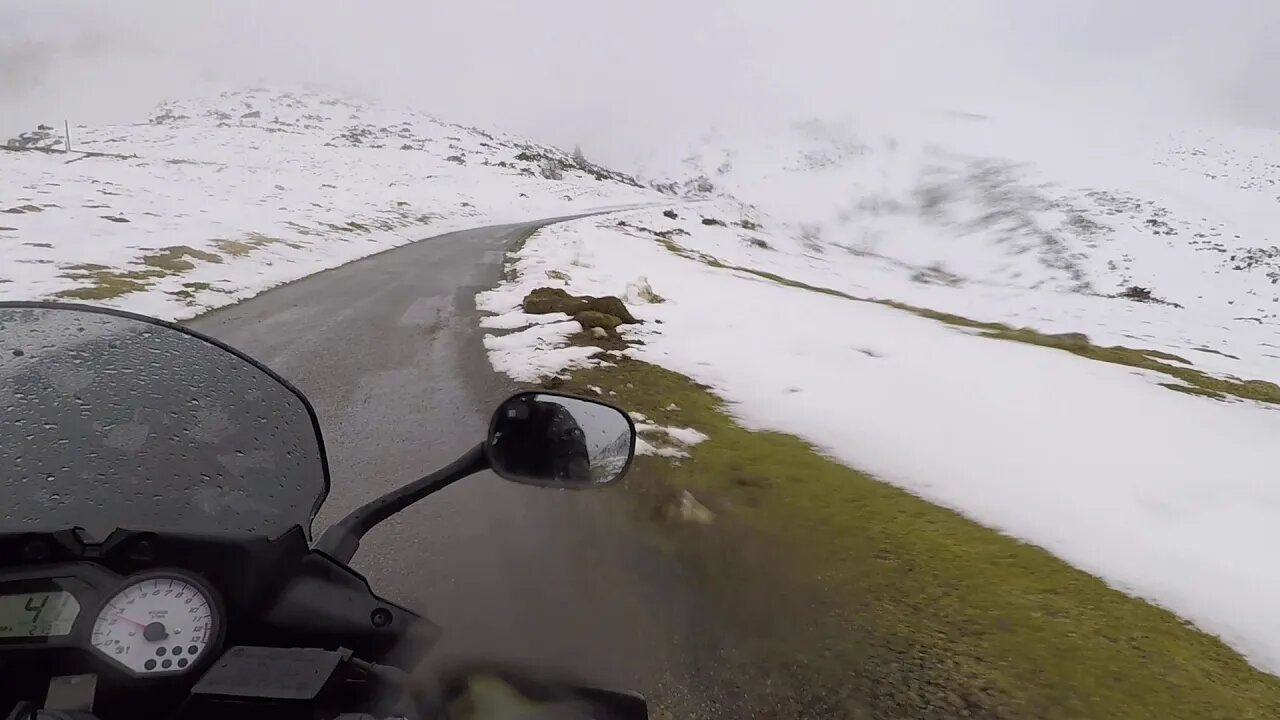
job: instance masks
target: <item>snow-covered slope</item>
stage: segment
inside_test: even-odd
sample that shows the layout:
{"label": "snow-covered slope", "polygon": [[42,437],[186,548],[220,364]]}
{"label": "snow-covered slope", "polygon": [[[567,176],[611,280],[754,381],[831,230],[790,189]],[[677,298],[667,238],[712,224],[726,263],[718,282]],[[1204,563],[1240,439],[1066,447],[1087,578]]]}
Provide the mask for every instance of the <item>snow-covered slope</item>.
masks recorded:
{"label": "snow-covered slope", "polygon": [[712,133],[694,145],[675,167],[649,168],[645,175],[684,182],[703,177],[714,193],[731,194],[807,231],[819,243],[883,255],[915,265],[938,264],[965,280],[1010,286],[1112,294],[1138,283],[1187,307],[1214,307],[1234,302],[1236,313],[1274,319],[1280,308],[1272,302],[1280,293],[1280,145],[1280,132],[1229,128],[1161,130],[1066,130],[1043,118],[1002,119],[982,116],[941,114],[869,127],[853,122],[804,122],[781,128]]}
{"label": "snow-covered slope", "polygon": [[808,282],[895,299],[984,320],[1031,326],[1049,332],[1083,332],[1106,344],[1142,345],[1182,353],[1222,352],[1242,358],[1217,367],[1246,376],[1280,379],[1280,171],[1280,133],[1237,128],[1060,127],[1054,119],[1015,114],[1009,119],[952,113],[860,121],[804,122],[788,126],[743,128],[706,134],[668,162],[652,156],[640,165],[641,174],[666,190],[697,197],[729,197],[743,202],[770,231],[802,241],[811,266]]}
{"label": "snow-covered slope", "polygon": [[[898,309],[824,292],[833,278],[848,287],[890,282],[871,265],[851,265],[834,277],[827,262],[809,255],[803,240],[758,229],[734,202],[723,199],[675,209],[645,209],[570,222],[541,230],[515,255],[516,278],[478,298],[490,336],[485,341],[495,368],[523,381],[611,361],[597,348],[574,340],[583,328],[566,314],[525,314],[520,301],[538,287],[562,288],[573,294],[622,296],[641,324],[622,327],[622,338],[636,343],[622,353],[677,371],[712,389],[746,427],[792,433],[847,464],[1036,545],[1130,593],[1154,601],[1222,638],[1267,671],[1280,673],[1280,574],[1270,550],[1280,545],[1280,493],[1274,481],[1280,422],[1278,406],[1231,398],[1221,401],[1169,391],[1170,375],[1076,357],[1058,350],[991,339]],[[1176,309],[1127,302],[1133,324],[1158,323]],[[1198,369],[1235,361],[1209,353],[1194,356]],[[1262,340],[1257,330],[1236,340],[1241,347]],[[963,299],[963,289],[950,288],[938,301]],[[1080,300],[1105,304],[1119,301],[1085,297]]]}
{"label": "snow-covered slope", "polygon": [[622,327],[626,354],[675,370],[714,390],[745,426],[795,434],[843,462],[1047,550],[1125,591],[1152,600],[1222,638],[1260,667],[1280,674],[1280,575],[1269,549],[1280,545],[1275,439],[1280,436],[1280,406],[1232,397],[1215,400],[1170,391],[1171,375],[991,338],[866,299],[890,299],[921,308],[1051,333],[1083,333],[1095,343],[1174,353],[1177,366],[1221,377],[1280,381],[1280,186],[1280,145],[1273,134],[1232,129],[1156,134],[1093,128],[1090,138],[1063,130],[1026,132],[1030,122],[944,114],[874,132],[848,124],[820,123],[710,135],[663,171],[653,157],[644,173],[667,192],[696,201],[553,226],[537,233],[516,256],[517,278],[482,297],[491,360],[499,370],[524,380],[610,360],[572,337],[583,329],[566,315],[526,315],[520,301],[536,287],[560,287],[574,294],[623,296],[641,324]]}
{"label": "snow-covered slope", "polygon": [[[72,156],[27,150],[0,152],[0,299],[64,298],[94,301],[167,317],[182,317],[257,293],[266,288],[399,244],[454,229],[582,212],[598,207],[651,202],[656,195],[625,176],[582,162],[559,150],[440,121],[419,112],[354,101],[323,93],[253,90],[165,104],[141,123],[125,126],[71,129],[73,148],[108,155]],[[8,147],[63,147],[62,130],[50,128],[10,140]]]}

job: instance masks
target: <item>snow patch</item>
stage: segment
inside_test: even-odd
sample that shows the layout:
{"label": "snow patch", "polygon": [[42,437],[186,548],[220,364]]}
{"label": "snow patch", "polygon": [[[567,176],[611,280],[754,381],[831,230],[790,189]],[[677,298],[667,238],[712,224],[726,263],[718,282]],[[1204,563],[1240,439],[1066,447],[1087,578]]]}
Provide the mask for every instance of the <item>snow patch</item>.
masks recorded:
{"label": "snow patch", "polygon": [[537,325],[501,336],[486,336],[483,341],[494,368],[518,381],[531,383],[566,370],[600,364],[591,357],[598,352],[597,348],[568,346],[564,344],[565,339],[582,329],[574,320]]}

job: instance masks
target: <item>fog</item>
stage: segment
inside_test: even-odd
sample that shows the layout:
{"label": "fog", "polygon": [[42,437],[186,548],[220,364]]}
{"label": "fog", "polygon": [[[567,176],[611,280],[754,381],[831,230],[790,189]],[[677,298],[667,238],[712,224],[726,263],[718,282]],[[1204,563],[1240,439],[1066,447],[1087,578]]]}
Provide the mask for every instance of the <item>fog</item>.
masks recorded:
{"label": "fog", "polygon": [[887,0],[848,2],[805,0],[651,0],[640,4],[587,0],[435,0],[182,0],[0,0],[0,135],[7,136],[40,122],[100,123],[141,120],[158,99],[197,92],[211,84],[247,85],[315,82],[417,106],[444,117],[604,152],[637,147],[727,118],[842,113],[864,108],[906,104],[967,108],[1012,100],[1103,113],[1195,115],[1255,124],[1280,126],[1280,4],[1272,0]]}

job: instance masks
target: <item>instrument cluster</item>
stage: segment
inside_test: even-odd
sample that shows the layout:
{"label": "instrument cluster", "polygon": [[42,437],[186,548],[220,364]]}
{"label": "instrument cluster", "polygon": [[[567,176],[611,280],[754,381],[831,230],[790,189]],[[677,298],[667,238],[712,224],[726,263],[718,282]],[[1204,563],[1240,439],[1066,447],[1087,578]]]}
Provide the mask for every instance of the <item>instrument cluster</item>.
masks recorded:
{"label": "instrument cluster", "polygon": [[39,570],[27,570],[19,578],[0,577],[0,654],[35,649],[79,649],[118,672],[134,677],[170,676],[183,674],[201,666],[217,651],[223,634],[221,602],[214,590],[195,574],[179,570],[154,570],[122,577],[91,563],[73,563]]}

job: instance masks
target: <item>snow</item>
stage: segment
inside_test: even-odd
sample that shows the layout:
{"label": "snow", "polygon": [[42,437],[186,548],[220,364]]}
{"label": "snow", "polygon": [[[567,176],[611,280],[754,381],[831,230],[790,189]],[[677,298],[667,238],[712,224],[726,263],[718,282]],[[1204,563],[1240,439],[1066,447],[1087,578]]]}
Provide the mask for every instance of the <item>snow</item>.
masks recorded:
{"label": "snow", "polygon": [[569,336],[581,330],[578,324],[572,320],[547,324],[535,325],[517,332],[499,336],[489,335],[484,340],[484,344],[489,353],[490,360],[495,369],[521,382],[534,382],[543,377],[569,368],[590,366],[593,362],[590,358],[597,350],[592,347],[576,347],[563,345]]}
{"label": "snow", "polygon": [[708,439],[706,435],[692,428],[668,427],[638,421],[636,428],[638,435],[637,453],[641,455],[653,455],[671,458],[680,458],[689,457],[687,449]]}
{"label": "snow", "polygon": [[[449,124],[413,110],[376,105],[321,92],[253,90],[163,104],[150,119],[134,125],[72,128],[74,148],[129,157],[73,157],[35,152],[0,152],[0,299],[83,299],[166,318],[182,318],[257,294],[267,288],[421,238],[470,227],[543,218],[652,202],[656,194],[596,168],[576,166],[568,154],[520,139]],[[117,297],[99,298],[91,290],[103,280],[136,282],[135,290]],[[61,125],[55,130],[31,145],[62,147]],[[562,180],[541,177],[543,163],[560,163]]]}
{"label": "snow", "polygon": [[[519,297],[547,282],[546,270],[559,269],[562,286],[574,293],[621,295],[643,277],[666,302],[628,305],[643,324],[624,328],[632,356],[670,368],[712,388],[746,427],[795,434],[836,459],[1042,548],[1124,591],[1155,602],[1221,637],[1261,668],[1280,672],[1280,574],[1270,554],[1280,543],[1280,486],[1275,484],[1274,438],[1280,437],[1280,411],[1258,403],[1195,398],[1157,385],[1171,377],[1080,358],[1061,351],[992,339],[895,309],[773,282],[732,267],[749,267],[858,296],[897,296],[939,310],[1034,318],[1037,328],[1082,331],[1102,337],[1139,334],[1156,340],[1130,344],[1178,347],[1202,369],[1248,371],[1244,376],[1280,378],[1274,363],[1248,347],[1272,335],[1251,324],[1226,325],[1210,309],[1174,308],[1040,289],[970,285],[960,288],[910,282],[911,270],[853,253],[814,252],[797,236],[701,223],[704,217],[735,223],[749,209],[724,199],[678,208],[678,221],[654,209],[549,226],[513,255],[517,279],[480,298],[482,306],[504,318],[518,312]],[[644,451],[682,457],[683,444],[644,443]],[[1211,343],[1242,360],[1186,351],[1201,343]],[[533,354],[523,358],[550,374],[553,364]],[[672,252],[653,231],[663,232],[685,256]],[[519,366],[520,360],[508,354],[502,367]]]}
{"label": "snow", "polygon": [[685,428],[672,427],[663,429],[668,437],[684,445],[689,446],[696,445],[708,439],[709,437],[693,428]]}
{"label": "snow", "polygon": [[665,427],[654,423],[642,413],[630,412],[637,433],[636,454],[664,457],[674,459],[690,457],[687,448],[706,440],[707,436],[691,428]]}
{"label": "snow", "polygon": [[[726,128],[698,139],[669,159],[651,152],[640,167],[647,178],[673,178],[681,191],[702,185],[729,222],[750,216],[769,233],[796,241],[781,249],[805,257],[797,279],[860,294],[889,297],[982,320],[1029,326],[1048,332],[1084,332],[1103,344],[1134,344],[1191,353],[1191,360],[1246,377],[1280,378],[1280,177],[1280,132],[1242,128],[1085,126],[1062,119],[940,114],[892,115],[782,126]],[[1148,287],[1155,296],[1185,308],[1138,307],[1108,298],[1131,286]],[[1205,349],[1241,356],[1237,361],[1213,357]]]}

